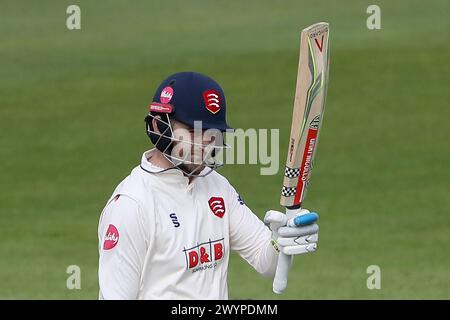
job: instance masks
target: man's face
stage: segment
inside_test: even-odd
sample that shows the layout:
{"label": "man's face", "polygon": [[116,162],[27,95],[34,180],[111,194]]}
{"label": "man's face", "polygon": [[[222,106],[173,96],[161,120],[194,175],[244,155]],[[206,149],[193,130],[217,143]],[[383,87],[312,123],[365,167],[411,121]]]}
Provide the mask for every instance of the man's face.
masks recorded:
{"label": "man's face", "polygon": [[223,146],[222,141],[223,141],[222,134],[219,130],[204,130],[201,126],[201,122],[196,123],[195,128],[192,128],[178,121],[171,120],[172,129],[174,134],[174,138],[180,141],[175,141],[172,151],[172,156],[176,159],[182,159],[184,164],[184,168],[193,173],[198,174],[205,168],[206,164],[210,164],[214,160],[213,158],[216,146]]}

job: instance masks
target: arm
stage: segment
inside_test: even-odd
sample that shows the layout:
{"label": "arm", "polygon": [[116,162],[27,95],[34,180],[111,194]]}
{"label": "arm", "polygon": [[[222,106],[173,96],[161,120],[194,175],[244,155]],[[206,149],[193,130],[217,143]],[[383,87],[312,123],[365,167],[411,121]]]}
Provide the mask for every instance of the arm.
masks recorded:
{"label": "arm", "polygon": [[232,189],[230,209],[230,240],[231,250],[235,251],[251,265],[262,275],[268,277],[272,277],[275,273],[278,257],[278,253],[271,244],[271,232],[267,226],[246,206],[234,189]]}
{"label": "arm", "polygon": [[108,204],[103,213],[99,225],[99,268],[98,273],[100,290],[99,295],[100,299],[137,299],[140,285],[141,272],[148,245],[147,235],[138,204],[130,198],[122,195],[117,199],[112,201]]}

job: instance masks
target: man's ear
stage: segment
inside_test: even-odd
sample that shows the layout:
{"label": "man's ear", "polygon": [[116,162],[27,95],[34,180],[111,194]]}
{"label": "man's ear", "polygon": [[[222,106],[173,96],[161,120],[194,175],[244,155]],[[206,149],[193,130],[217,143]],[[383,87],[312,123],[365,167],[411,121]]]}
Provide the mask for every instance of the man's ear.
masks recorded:
{"label": "man's ear", "polygon": [[153,130],[157,133],[161,133],[161,132],[158,126],[158,122],[162,119],[161,118],[158,114],[157,116],[154,116],[152,120],[152,124]]}

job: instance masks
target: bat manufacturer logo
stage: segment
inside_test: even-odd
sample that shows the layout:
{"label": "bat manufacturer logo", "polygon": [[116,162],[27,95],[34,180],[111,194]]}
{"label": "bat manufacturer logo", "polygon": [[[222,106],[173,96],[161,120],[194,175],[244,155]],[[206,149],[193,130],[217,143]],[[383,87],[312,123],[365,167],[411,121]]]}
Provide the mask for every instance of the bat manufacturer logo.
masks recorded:
{"label": "bat manufacturer logo", "polygon": [[109,224],[108,228],[106,232],[103,245],[103,249],[105,250],[109,250],[115,247],[117,244],[119,240],[119,233],[117,229],[113,224]]}
{"label": "bat manufacturer logo", "polygon": [[317,139],[317,135],[318,129],[309,128],[305,148],[303,156],[302,163],[300,169],[300,177],[299,177],[295,196],[294,200],[295,202],[302,201],[305,191],[309,181],[310,172],[312,167],[312,159]]}
{"label": "bat manufacturer logo", "polygon": [[168,86],[164,88],[161,93],[160,98],[161,103],[168,103],[171,101],[174,92],[172,87]]}
{"label": "bat manufacturer logo", "polygon": [[322,35],[320,45],[319,43],[317,39],[318,38],[314,38],[314,40],[320,52],[322,52],[323,48],[324,35]]}
{"label": "bat manufacturer logo", "polygon": [[220,218],[221,218],[224,216],[225,212],[225,205],[224,201],[222,197],[211,197],[208,201],[208,202],[210,209],[214,215]]}
{"label": "bat manufacturer logo", "polygon": [[215,114],[220,111],[221,107],[220,108],[221,99],[219,94],[216,90],[212,89],[204,92],[203,93],[203,97],[206,109],[212,113]]}

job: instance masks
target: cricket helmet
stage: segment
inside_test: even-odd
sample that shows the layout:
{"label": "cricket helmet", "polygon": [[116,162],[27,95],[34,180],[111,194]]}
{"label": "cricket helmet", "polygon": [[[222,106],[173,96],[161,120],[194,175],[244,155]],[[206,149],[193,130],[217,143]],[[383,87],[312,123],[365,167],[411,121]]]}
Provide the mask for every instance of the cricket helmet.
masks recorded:
{"label": "cricket helmet", "polygon": [[[196,127],[201,124],[201,130],[214,129],[224,132],[234,130],[227,124],[226,117],[226,101],[224,93],[219,84],[208,76],[194,72],[179,72],[171,75],[164,80],[162,82],[157,89],[149,106],[149,113],[145,119],[146,125],[146,132],[155,147],[166,154],[170,153],[173,146],[174,137],[170,123],[170,119],[176,120],[192,128]],[[152,119],[157,119],[157,131],[155,131]]]}

